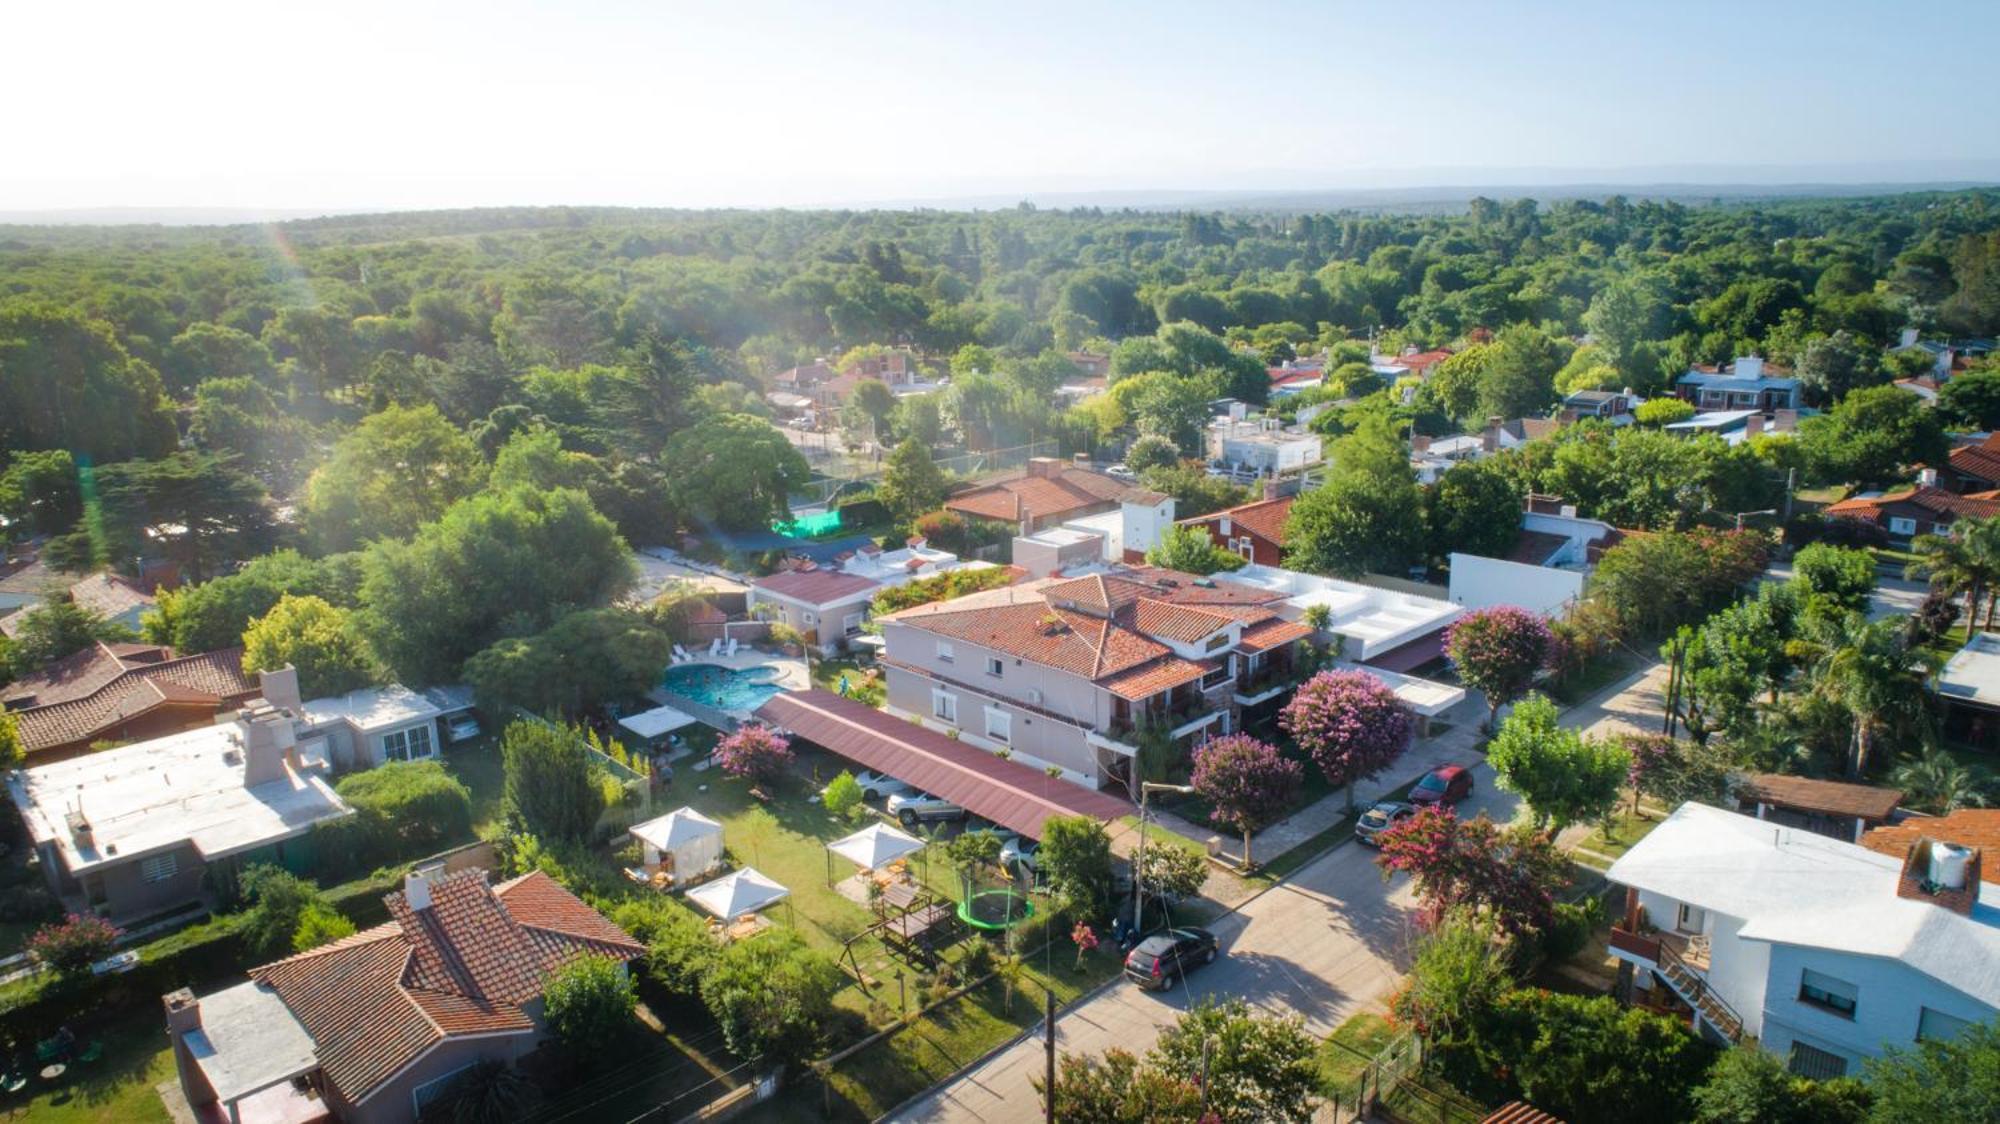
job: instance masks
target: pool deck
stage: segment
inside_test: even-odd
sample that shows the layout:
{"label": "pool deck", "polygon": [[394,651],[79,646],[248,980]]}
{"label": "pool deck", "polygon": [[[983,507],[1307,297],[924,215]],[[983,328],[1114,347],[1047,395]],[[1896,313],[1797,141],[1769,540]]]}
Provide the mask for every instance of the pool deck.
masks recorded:
{"label": "pool deck", "polygon": [[[710,657],[705,649],[693,652],[694,659],[671,666],[714,666],[736,671],[767,667],[776,670],[775,684],[786,690],[805,690],[810,688],[810,681],[805,661],[751,648],[740,648],[733,657],[718,656]],[[724,710],[712,707],[657,686],[646,696],[657,704],[680,708],[708,725],[727,731],[749,718],[749,711]]]}

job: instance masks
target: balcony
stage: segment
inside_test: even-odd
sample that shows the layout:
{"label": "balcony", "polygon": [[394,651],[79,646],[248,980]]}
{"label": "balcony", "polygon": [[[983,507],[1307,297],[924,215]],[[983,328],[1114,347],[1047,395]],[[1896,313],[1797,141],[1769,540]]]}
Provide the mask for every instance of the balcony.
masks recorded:
{"label": "balcony", "polygon": [[1296,668],[1289,667],[1260,668],[1240,675],[1232,693],[1236,705],[1247,707],[1269,701],[1296,687],[1301,678]]}
{"label": "balcony", "polygon": [[1685,1006],[1692,1025],[1698,1032],[1705,1029],[1731,1045],[1741,1039],[1743,1032],[1741,1016],[1711,988],[1708,977],[1710,967],[1708,942],[1704,936],[1678,933],[1638,933],[1614,925],[1608,944],[1613,956],[1648,971]]}
{"label": "balcony", "polygon": [[1142,711],[1135,717],[1130,714],[1115,716],[1106,729],[1086,731],[1086,741],[1091,745],[1127,756],[1137,751],[1141,728],[1163,726],[1169,738],[1178,742],[1207,728],[1221,719],[1226,712],[1209,706],[1198,694],[1176,698],[1171,705]]}

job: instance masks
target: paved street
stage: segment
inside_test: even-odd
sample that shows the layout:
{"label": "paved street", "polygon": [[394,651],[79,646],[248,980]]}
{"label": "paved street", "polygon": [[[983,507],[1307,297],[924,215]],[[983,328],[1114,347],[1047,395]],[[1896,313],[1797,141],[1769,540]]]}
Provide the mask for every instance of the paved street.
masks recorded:
{"label": "paved street", "polygon": [[[1180,1013],[1205,995],[1239,996],[1271,1011],[1300,1014],[1315,1033],[1324,1034],[1352,1014],[1383,1002],[1409,962],[1411,897],[1404,878],[1385,885],[1369,849],[1349,842],[1301,869],[1292,879],[1263,894],[1217,925],[1225,953],[1220,961],[1189,974],[1184,987],[1162,995],[1118,983],[1059,1018],[1058,1047],[1068,1053],[1098,1053],[1113,1045],[1142,1052]],[[1037,1118],[1039,1101],[1031,1083],[1046,1065],[1040,1036],[1024,1038],[891,1118],[906,1121],[1019,1121]],[[1516,799],[1493,788],[1490,768],[1477,765],[1478,789],[1466,807],[1504,821],[1513,817]]]}

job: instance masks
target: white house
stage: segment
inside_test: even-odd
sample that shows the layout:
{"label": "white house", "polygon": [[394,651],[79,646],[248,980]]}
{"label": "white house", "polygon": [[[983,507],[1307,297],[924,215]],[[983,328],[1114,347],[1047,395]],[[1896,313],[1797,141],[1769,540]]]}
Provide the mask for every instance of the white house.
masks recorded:
{"label": "white house", "polygon": [[302,720],[298,736],[302,745],[310,747],[320,738],[324,748],[317,754],[342,769],[369,768],[396,761],[424,760],[436,756],[440,749],[437,722],[443,711],[424,695],[394,683],[384,687],[362,688],[337,697],[318,699],[301,704],[271,701],[300,711]]}
{"label": "white house", "polygon": [[1802,1075],[1821,1078],[1857,1073],[1862,1060],[1921,1040],[1952,1036],[2000,1011],[2000,887],[1983,886],[1979,851],[1921,839],[1900,859],[1826,836],[1688,802],[1610,867],[1609,879],[1628,888],[1625,916],[1612,932],[1611,952],[1634,971],[1634,1000],[1683,1014],[1705,1036],[1726,1042],[1752,1037]]}

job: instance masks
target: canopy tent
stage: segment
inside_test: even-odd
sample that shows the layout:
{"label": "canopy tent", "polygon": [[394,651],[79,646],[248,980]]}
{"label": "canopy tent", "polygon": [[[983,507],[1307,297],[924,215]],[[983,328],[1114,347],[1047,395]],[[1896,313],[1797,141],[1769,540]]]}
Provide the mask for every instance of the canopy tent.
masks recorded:
{"label": "canopy tent", "polygon": [[731,922],[747,914],[753,913],[787,897],[790,891],[753,868],[745,867],[687,892],[688,899],[725,922]]}
{"label": "canopy tent", "polygon": [[619,725],[641,740],[650,742],[671,732],[696,723],[697,719],[675,708],[668,706],[661,706],[619,719]]}
{"label": "canopy tent", "polygon": [[724,841],[723,825],[688,807],[683,807],[668,814],[633,826],[629,832],[644,845],[646,866],[659,869],[670,881],[681,882],[705,873],[721,863]]}
{"label": "canopy tent", "polygon": [[921,850],[924,845],[920,840],[890,825],[878,823],[827,845],[829,851],[845,858],[867,870],[881,869],[897,859]]}

